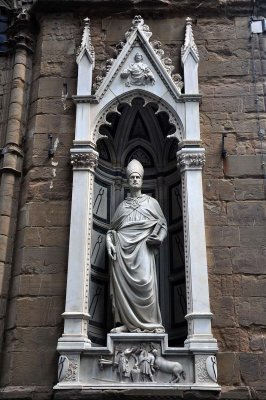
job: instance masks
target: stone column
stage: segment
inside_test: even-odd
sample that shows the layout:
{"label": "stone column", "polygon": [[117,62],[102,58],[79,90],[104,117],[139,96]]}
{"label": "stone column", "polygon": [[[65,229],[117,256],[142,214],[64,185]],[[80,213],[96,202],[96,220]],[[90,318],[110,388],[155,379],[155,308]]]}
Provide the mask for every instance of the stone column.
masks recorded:
{"label": "stone column", "polygon": [[186,316],[188,323],[188,337],[184,345],[191,350],[217,350],[217,344],[212,335],[211,328],[211,321],[212,315],[210,311],[207,263],[204,215],[202,181],[202,170],[205,160],[205,150],[200,147],[183,147],[177,154],[178,168],[179,166],[182,176],[182,186],[184,225],[185,259],[187,294],[187,305],[188,313]]}
{"label": "stone column", "polygon": [[89,303],[90,258],[91,237],[93,214],[93,195],[94,171],[98,161],[98,153],[90,146],[75,148],[71,150],[71,162],[73,166],[73,180],[72,203],[69,248],[68,271],[65,311],[63,315],[65,321],[64,328],[64,332],[58,343],[58,350],[81,350],[90,347],[91,343],[87,336],[89,315],[88,311]]}

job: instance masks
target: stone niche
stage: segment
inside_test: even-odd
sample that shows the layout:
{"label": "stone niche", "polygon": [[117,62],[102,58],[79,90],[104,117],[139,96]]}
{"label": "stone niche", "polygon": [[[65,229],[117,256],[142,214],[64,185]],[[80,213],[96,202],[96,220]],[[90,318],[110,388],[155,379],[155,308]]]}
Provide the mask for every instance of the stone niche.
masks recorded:
{"label": "stone niche", "polygon": [[[140,395],[146,387],[153,392],[160,391],[164,394],[177,390],[219,391],[216,363],[217,342],[212,335],[209,296],[202,186],[202,170],[204,163],[204,149],[201,144],[199,117],[198,68],[199,57],[192,30],[192,21],[188,18],[185,25],[185,39],[181,51],[181,56],[184,74],[184,83],[180,74],[173,74],[174,67],[170,58],[165,56],[161,44],[158,40],[150,42],[151,32],[140,16],[136,16],[123,41],[117,43],[117,58],[107,60],[103,76],[98,76],[93,84],[92,74],[96,57],[90,32],[90,22],[87,18],[77,59],[78,69],[77,94],[74,98],[77,108],[75,138],[71,152],[71,162],[73,166],[73,181],[66,302],[64,315],[64,333],[58,341],[59,361],[57,390],[77,389],[91,390],[100,393],[104,390],[137,390]],[[125,180],[124,168],[131,156],[138,157],[152,170],[156,157],[161,157],[160,147],[173,153],[173,169],[166,161],[166,167],[161,163],[161,178],[156,181],[152,173],[147,181],[146,194],[157,192],[159,203],[168,203],[174,226],[176,206],[180,208],[181,231],[184,248],[183,286],[186,305],[187,334],[180,347],[169,345],[171,332],[167,329],[167,333],[105,333],[102,312],[97,313],[91,305],[104,293],[108,292],[108,261],[100,249],[105,242],[105,235],[112,216],[112,205],[119,203],[127,191],[126,185],[120,192]],[[126,135],[114,138],[115,127],[112,131],[101,127],[115,125],[115,118],[110,120],[110,115],[115,114],[121,115],[121,104],[127,104],[126,114],[133,110],[140,111],[148,104],[152,104],[147,120],[155,122],[155,115],[163,113],[165,121],[172,126],[166,137],[159,138],[156,129],[152,130],[154,142],[159,146],[152,153],[150,145],[146,145],[143,131],[136,126],[132,136],[133,144],[126,147],[125,153],[117,154],[123,139],[127,143]],[[165,253],[167,257],[177,263],[174,253],[179,251],[178,246],[172,244]],[[105,133],[119,147],[99,145]],[[166,281],[169,277],[164,261],[158,280]],[[165,143],[168,137],[175,140],[179,147],[173,151]],[[146,73],[137,76],[134,71],[139,68],[140,62]],[[109,300],[103,301],[102,296],[100,302],[105,314]],[[173,299],[172,310],[178,310],[177,295]],[[91,331],[98,340],[104,335],[103,342],[91,341]],[[179,188],[183,195],[177,196],[172,178]],[[95,282],[107,290],[97,290]],[[162,194],[167,180],[169,190]],[[162,308],[169,309],[166,302]]]}

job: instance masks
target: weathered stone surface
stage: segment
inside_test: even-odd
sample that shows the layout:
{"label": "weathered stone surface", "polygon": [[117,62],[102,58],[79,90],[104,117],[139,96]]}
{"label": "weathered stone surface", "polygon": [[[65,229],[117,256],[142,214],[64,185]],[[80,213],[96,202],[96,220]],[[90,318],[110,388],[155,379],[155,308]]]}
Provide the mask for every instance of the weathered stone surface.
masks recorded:
{"label": "weathered stone surface", "polygon": [[58,325],[62,320],[61,315],[64,309],[64,301],[65,301],[63,297],[55,296],[57,297],[31,297],[19,298],[15,299],[10,302],[10,312],[8,320],[8,328],[10,329],[16,326],[25,327],[31,327],[54,326]]}
{"label": "weathered stone surface", "polygon": [[227,352],[229,353],[219,353],[217,356],[219,375],[219,380],[220,384],[225,385],[235,385],[240,383],[239,364],[239,357],[237,353],[231,353]]}
{"label": "weathered stone surface", "polygon": [[231,202],[227,204],[228,224],[231,225],[239,225],[237,226],[246,225],[265,225],[266,209],[266,205],[262,202],[257,202],[251,201],[253,202],[237,202],[235,203]]}
{"label": "weathered stone surface", "polygon": [[252,176],[257,177],[262,175],[261,159],[259,155],[228,155],[224,163],[225,175],[229,177],[248,177]]}
{"label": "weathered stone surface", "polygon": [[235,186],[236,200],[262,200],[265,198],[264,187],[264,183],[263,179],[236,179],[235,182]]}
{"label": "weathered stone surface", "polygon": [[219,350],[221,352],[225,352],[229,351],[236,352],[247,352],[249,349],[249,339],[248,334],[244,329],[236,328],[222,328],[224,329],[215,330],[215,333],[218,340]]}
{"label": "weathered stone surface", "polygon": [[211,301],[211,305],[214,313],[213,324],[216,327],[233,327],[236,325],[235,320],[234,301],[233,297],[229,296],[223,296],[222,301],[219,299]]}
{"label": "weathered stone surface", "polygon": [[207,225],[223,225],[227,224],[226,205],[222,202],[217,202],[211,201],[213,202],[205,202],[205,221]]}
{"label": "weathered stone surface", "polygon": [[257,386],[256,383],[259,384],[261,379],[265,378],[265,372],[261,366],[261,358],[259,355],[255,354],[240,354],[239,356],[240,366],[240,370],[241,376],[246,385],[253,385]]}
{"label": "weathered stone surface", "polygon": [[66,282],[66,278],[65,273],[57,273],[53,274],[46,274],[26,275],[22,275],[14,277],[12,288],[11,298],[14,298],[16,296],[60,296],[65,294]]}
{"label": "weathered stone surface", "polygon": [[257,325],[262,326],[265,324],[266,312],[266,301],[265,297],[255,297],[250,298],[240,298],[236,299],[236,304],[235,306],[237,318],[238,323],[242,326],[247,327],[253,325]]}
{"label": "weathered stone surface", "polygon": [[228,226],[222,226],[218,227],[214,226],[210,226],[206,228],[207,247],[208,246],[213,247],[219,246],[224,247],[239,246],[240,242],[239,228],[238,227]]}
{"label": "weathered stone surface", "polygon": [[240,227],[240,238],[241,244],[242,246],[253,247],[257,247],[265,245],[266,226],[265,224],[261,226],[257,226],[251,227],[253,226],[244,227]]}
{"label": "weathered stone surface", "polygon": [[[12,386],[20,386],[22,381],[24,386],[28,386],[41,385],[39,386],[51,385],[51,381],[56,379],[57,362],[58,356],[54,350],[54,352],[48,351],[34,351],[20,351],[12,353],[12,359],[9,353],[6,357],[10,360],[4,360],[7,366],[9,362],[9,367],[5,373],[7,375],[3,380],[5,384],[8,382],[12,382]],[[29,397],[25,398],[29,400]],[[21,394],[23,395],[23,390]]]}
{"label": "weathered stone surface", "polygon": [[[247,247],[237,247],[230,250],[231,253],[233,270],[235,273],[254,274],[265,274],[266,252],[263,248],[259,249]],[[250,237],[249,241],[252,241],[252,237]]]}
{"label": "weathered stone surface", "polygon": [[0,262],[0,293],[2,297],[6,297],[8,293],[9,287],[9,285],[8,285],[11,274],[11,265],[6,263]]}
{"label": "weathered stone surface", "polygon": [[60,248],[60,246],[64,247],[67,246],[68,242],[69,230],[64,227],[54,227],[46,228],[48,227],[43,228],[37,227],[26,227],[21,233],[23,236],[23,246],[34,246],[38,247],[41,246],[48,247],[52,246],[53,247],[56,243]]}
{"label": "weathered stone surface", "polygon": [[17,251],[15,259],[15,268],[16,274],[23,272],[28,274],[35,273],[48,273],[57,273],[65,271],[67,266],[68,249],[66,245],[66,247],[26,247],[21,249]]}
{"label": "weathered stone surface", "polygon": [[22,348],[24,352],[25,351],[30,351],[33,349],[38,349],[40,352],[45,351],[50,351],[54,352],[57,344],[58,339],[62,333],[62,325],[53,327],[18,327],[7,332],[6,343],[10,351],[21,351]]}
{"label": "weathered stone surface", "polygon": [[265,351],[266,343],[266,336],[262,333],[258,334],[256,334],[253,336],[249,338],[249,342],[250,350],[255,351],[260,351],[264,352]]}
{"label": "weathered stone surface", "polygon": [[250,276],[242,276],[241,280],[242,294],[243,297],[263,297],[265,296],[266,284],[266,275],[262,276],[256,276],[258,277]]}
{"label": "weathered stone surface", "polygon": [[24,221],[21,222],[21,226],[42,227],[53,227],[68,226],[70,222],[70,206],[69,202],[65,201],[56,202],[38,203],[29,203],[24,207],[23,212],[23,217]]}
{"label": "weathered stone surface", "polygon": [[222,248],[212,248],[214,260],[214,272],[218,274],[231,274],[232,272],[232,261],[231,256],[230,249],[222,247]]}

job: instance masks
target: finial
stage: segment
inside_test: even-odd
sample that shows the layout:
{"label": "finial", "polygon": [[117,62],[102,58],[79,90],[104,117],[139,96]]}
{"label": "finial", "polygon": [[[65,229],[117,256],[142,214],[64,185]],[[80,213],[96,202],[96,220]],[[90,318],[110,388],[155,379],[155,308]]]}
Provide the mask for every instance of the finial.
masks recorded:
{"label": "finial", "polygon": [[186,23],[185,40],[184,44],[181,49],[182,58],[186,52],[187,52],[190,48],[198,60],[199,57],[198,50],[194,40],[194,37],[192,27],[192,18],[188,17],[186,19]]}
{"label": "finial", "polygon": [[91,41],[90,26],[90,20],[89,18],[85,18],[84,21],[84,28],[82,38],[81,45],[78,52],[78,59],[82,59],[81,58],[85,51],[87,51],[88,57],[89,55],[90,60],[94,67],[95,57],[95,55],[94,48]]}

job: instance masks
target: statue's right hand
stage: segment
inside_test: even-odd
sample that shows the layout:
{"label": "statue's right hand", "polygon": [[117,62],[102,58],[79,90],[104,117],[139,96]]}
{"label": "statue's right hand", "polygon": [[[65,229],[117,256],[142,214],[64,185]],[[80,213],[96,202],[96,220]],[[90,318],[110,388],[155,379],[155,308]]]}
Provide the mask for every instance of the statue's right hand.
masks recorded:
{"label": "statue's right hand", "polygon": [[116,249],[114,245],[110,242],[109,241],[107,248],[108,253],[109,257],[113,260],[116,260]]}

